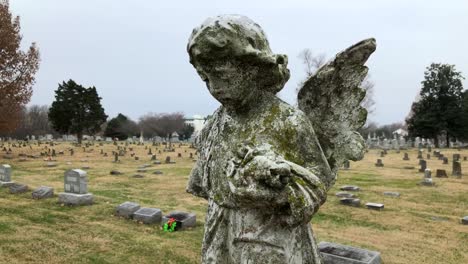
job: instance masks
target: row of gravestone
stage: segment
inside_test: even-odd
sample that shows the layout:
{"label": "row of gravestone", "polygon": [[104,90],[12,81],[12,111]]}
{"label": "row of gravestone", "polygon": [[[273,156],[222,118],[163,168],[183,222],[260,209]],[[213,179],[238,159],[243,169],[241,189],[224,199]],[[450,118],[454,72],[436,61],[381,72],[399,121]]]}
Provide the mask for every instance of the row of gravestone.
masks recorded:
{"label": "row of gravestone", "polygon": [[[163,217],[160,209],[152,208],[140,208],[140,205],[130,202],[126,202],[116,207],[116,215],[128,218],[131,218],[146,224],[160,223],[162,221],[163,225],[172,224],[177,227],[176,230],[180,230],[195,226],[196,220],[195,214],[178,211],[173,211]],[[67,205],[91,205],[94,199],[92,194],[88,192],[87,181],[87,173],[80,169],[73,169],[65,172],[64,179],[64,192],[58,194],[59,203]],[[11,193],[24,193],[29,189],[26,185],[15,183],[11,180],[12,171],[10,165],[5,164],[0,166],[0,187],[9,187]],[[33,199],[52,198],[54,194],[52,187],[41,186],[32,193]]]}
{"label": "row of gravestone", "polygon": [[184,212],[180,211],[172,211],[166,215],[163,216],[161,210],[157,208],[142,207],[137,203],[128,201],[118,205],[115,209],[115,215],[121,217],[134,220],[146,224],[162,224],[165,230],[170,231],[182,230],[196,226],[196,215],[193,213]]}
{"label": "row of gravestone", "polygon": [[[93,195],[87,191],[87,175],[85,171],[78,169],[65,171],[64,180],[64,192],[58,193],[59,203],[67,205],[89,205],[93,203]],[[27,185],[13,182],[11,177],[12,175],[12,170],[10,165],[4,164],[0,166],[0,187],[8,187],[13,194],[28,192],[29,188]],[[35,199],[51,198],[54,194],[53,188],[46,186],[41,186],[32,192],[32,197]]]}

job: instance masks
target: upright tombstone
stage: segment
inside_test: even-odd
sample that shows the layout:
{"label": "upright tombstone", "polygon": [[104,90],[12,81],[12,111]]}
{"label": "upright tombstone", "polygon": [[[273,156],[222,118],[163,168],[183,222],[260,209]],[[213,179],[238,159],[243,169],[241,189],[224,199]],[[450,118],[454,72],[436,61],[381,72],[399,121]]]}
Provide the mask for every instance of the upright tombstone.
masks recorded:
{"label": "upright tombstone", "polygon": [[78,169],[73,169],[65,172],[64,181],[64,188],[65,192],[59,193],[59,203],[70,205],[89,205],[93,203],[93,195],[90,193],[88,193],[87,180],[87,174],[85,171]]}
{"label": "upright tombstone", "polygon": [[350,161],[348,160],[347,159],[344,163],[344,170],[349,170],[350,166]]}
{"label": "upright tombstone", "polygon": [[420,159],[419,163],[420,167],[419,172],[425,172],[426,168],[427,168],[427,164],[426,160]]}
{"label": "upright tombstone", "polygon": [[422,152],[421,148],[420,150],[419,148],[418,153],[417,159],[423,159]]}
{"label": "upright tombstone", "polygon": [[442,169],[437,169],[436,172],[436,177],[441,178],[446,178],[448,177],[446,171]]}
{"label": "upright tombstone", "polygon": [[430,160],[431,156],[432,155],[428,153],[426,156],[427,159]]}
{"label": "upright tombstone", "polygon": [[2,164],[4,165],[0,165],[0,187],[8,187],[14,183],[11,179],[12,170],[10,165],[6,164]]}
{"label": "upright tombstone", "polygon": [[461,159],[461,155],[459,154],[453,154],[453,161],[459,161]]}
{"label": "upright tombstone", "polygon": [[409,156],[408,153],[405,152],[404,155],[403,160],[409,160]]}
{"label": "upright tombstone", "polygon": [[377,159],[377,161],[375,165],[377,167],[384,167],[384,165],[382,161],[382,159]]}
{"label": "upright tombstone", "polygon": [[460,178],[461,178],[462,174],[461,162],[458,160],[453,160],[452,169],[452,176],[454,176]]}
{"label": "upright tombstone", "polygon": [[424,173],[424,177],[422,183],[421,181],[421,185],[428,186],[433,186],[435,185],[432,180],[431,171],[430,169],[426,169]]}
{"label": "upright tombstone", "polygon": [[443,157],[443,164],[448,164],[448,158],[447,157]]}

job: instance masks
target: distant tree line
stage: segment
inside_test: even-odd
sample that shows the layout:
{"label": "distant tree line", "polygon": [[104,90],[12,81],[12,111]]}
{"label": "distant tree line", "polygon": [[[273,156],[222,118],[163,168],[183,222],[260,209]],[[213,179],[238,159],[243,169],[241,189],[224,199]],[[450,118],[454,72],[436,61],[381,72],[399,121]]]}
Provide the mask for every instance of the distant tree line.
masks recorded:
{"label": "distant tree line", "polygon": [[142,116],[137,123],[121,113],[107,122],[107,117],[100,102],[100,98],[95,87],[86,88],[72,80],[67,82],[63,82],[55,92],[55,99],[51,107],[34,105],[29,107],[23,107],[16,117],[16,126],[7,131],[0,131],[0,137],[10,137],[20,139],[24,139],[28,136],[37,136],[49,134],[56,136],[63,134],[73,134],[77,136],[78,142],[81,142],[83,135],[101,135],[105,137],[110,137],[114,139],[124,140],[130,137],[143,135],[148,138],[158,136],[170,141],[174,133],[177,133],[180,140],[185,140],[190,138],[194,131],[193,126],[186,124],[185,119],[183,114],[178,112],[174,113],[150,113]]}

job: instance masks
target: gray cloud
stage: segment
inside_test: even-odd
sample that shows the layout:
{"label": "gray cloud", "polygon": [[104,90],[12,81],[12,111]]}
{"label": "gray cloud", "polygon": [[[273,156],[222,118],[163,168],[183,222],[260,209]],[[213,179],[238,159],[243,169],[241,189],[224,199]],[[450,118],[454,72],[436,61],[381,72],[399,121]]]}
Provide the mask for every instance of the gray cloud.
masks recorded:
{"label": "gray cloud", "polygon": [[121,112],[135,119],[148,112],[164,112],[183,111],[186,115],[201,114],[206,115],[214,111],[219,104],[212,98],[190,64],[185,49],[190,32],[207,17],[227,13],[236,13],[247,15],[261,25],[267,34],[274,52],[289,55],[291,79],[280,94],[283,99],[291,103],[295,103],[295,88],[305,75],[303,67],[297,56],[302,49],[309,48],[318,53],[323,52],[330,56],[364,38],[375,37],[378,43],[378,49],[368,63],[375,86],[376,113],[370,118],[382,124],[404,120],[412,102],[419,90],[425,68],[433,61],[453,64],[468,77],[468,37],[466,33],[468,26],[468,1],[374,1],[370,0],[352,1],[251,1],[240,0],[230,3],[218,1],[186,1],[182,2],[86,0],[76,1],[44,0],[11,0],[11,11],[21,17],[24,45],[36,40],[41,52],[42,61],[34,91],[32,104],[50,104],[54,98],[54,92],[58,83],[71,78],[86,86],[95,85],[102,98],[107,114],[113,116]]}

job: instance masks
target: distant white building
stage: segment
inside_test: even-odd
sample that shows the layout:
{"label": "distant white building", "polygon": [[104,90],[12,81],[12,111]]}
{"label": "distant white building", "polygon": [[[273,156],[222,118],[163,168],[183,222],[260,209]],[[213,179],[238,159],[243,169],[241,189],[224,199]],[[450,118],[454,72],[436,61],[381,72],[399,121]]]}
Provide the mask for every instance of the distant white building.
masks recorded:
{"label": "distant white building", "polygon": [[187,118],[185,119],[185,123],[193,126],[194,128],[194,134],[196,135],[201,131],[204,126],[206,121],[206,117],[203,117],[199,115],[195,115],[191,118]]}
{"label": "distant white building", "polygon": [[408,132],[405,130],[400,128],[392,132],[392,134],[400,136],[408,136]]}

